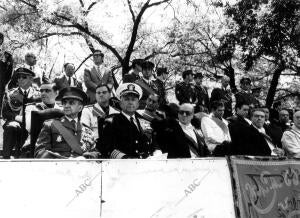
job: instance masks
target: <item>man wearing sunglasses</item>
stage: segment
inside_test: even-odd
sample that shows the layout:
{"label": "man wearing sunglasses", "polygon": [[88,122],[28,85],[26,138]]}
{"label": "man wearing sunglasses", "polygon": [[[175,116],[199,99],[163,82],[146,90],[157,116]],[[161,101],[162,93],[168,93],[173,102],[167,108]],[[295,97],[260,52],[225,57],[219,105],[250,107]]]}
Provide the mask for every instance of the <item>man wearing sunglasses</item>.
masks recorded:
{"label": "man wearing sunglasses", "polygon": [[5,121],[5,123],[3,127],[4,131],[3,138],[3,158],[9,159],[12,154],[13,147],[15,149],[15,157],[18,157],[20,154],[20,149],[27,137],[28,133],[25,128],[26,127],[25,112],[27,104],[38,101],[39,99],[39,94],[32,86],[32,82],[35,75],[32,71],[26,68],[19,68],[13,73],[17,79],[18,87],[10,90],[6,93],[3,103],[2,111],[2,115]]}
{"label": "man wearing sunglasses", "polygon": [[78,114],[82,111],[84,105],[87,101],[87,96],[81,89],[74,87],[66,87],[59,92],[58,98],[62,103],[64,115],[62,118],[49,120],[45,122],[37,140],[35,150],[35,158],[58,158],[63,159],[74,158],[83,156],[85,157],[90,154],[90,151],[94,149],[95,145],[95,140],[93,136],[92,130],[88,128],[83,126],[80,122]]}

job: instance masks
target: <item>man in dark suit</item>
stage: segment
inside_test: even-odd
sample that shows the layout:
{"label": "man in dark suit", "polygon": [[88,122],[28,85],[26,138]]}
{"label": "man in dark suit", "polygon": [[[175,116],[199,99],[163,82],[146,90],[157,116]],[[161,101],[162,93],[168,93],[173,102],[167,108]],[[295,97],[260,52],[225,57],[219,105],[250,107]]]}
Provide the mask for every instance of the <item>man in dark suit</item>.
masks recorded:
{"label": "man in dark suit", "polygon": [[128,74],[124,75],[123,80],[124,83],[134,82],[139,79],[140,79],[141,75],[140,75],[142,71],[142,63],[145,61],[142,59],[135,59],[133,60],[132,61],[132,67],[131,65],[132,69],[131,69]]}
{"label": "man in dark suit", "polygon": [[247,103],[239,102],[240,103],[236,105],[236,114],[231,120],[230,118],[230,122],[228,126],[232,142],[232,150],[231,154],[238,154],[239,147],[244,143],[244,139],[240,136],[241,132],[247,131],[251,124],[251,121],[248,119],[249,115],[249,106]]}
{"label": "man in dark suit", "polygon": [[163,153],[168,153],[168,158],[191,158],[204,157],[210,154],[204,141],[203,135],[192,126],[191,121],[193,117],[194,113],[194,109],[192,105],[187,103],[185,103],[179,106],[178,119],[170,119],[162,121],[155,129],[157,137],[164,140],[157,141],[162,149]]}
{"label": "man in dark suit", "polygon": [[105,156],[108,158],[146,158],[153,153],[155,149],[144,132],[141,125],[141,119],[143,119],[136,111],[139,105],[139,100],[142,95],[142,89],[137,84],[131,83],[122,83],[116,91],[116,96],[120,99],[121,113],[108,117],[105,121],[103,131],[103,137],[99,141],[97,145],[97,149]]}
{"label": "man in dark suit", "polygon": [[224,118],[228,118],[228,117],[232,116],[232,93],[229,86],[229,77],[228,77],[224,75],[224,76],[221,77],[221,88],[214,88],[212,91],[210,101],[211,103],[217,101],[222,101],[225,107],[224,116]]}
{"label": "man in dark suit", "polygon": [[112,89],[114,84],[111,72],[103,66],[103,63],[104,55],[100,50],[96,50],[93,54],[93,56],[94,66],[90,69],[85,69],[84,72],[84,81],[85,85],[87,88],[86,94],[88,95],[89,99],[89,103],[92,104],[96,103],[95,93],[96,91],[96,87],[100,84],[106,84],[108,85],[110,89]]}
{"label": "man in dark suit", "polygon": [[264,111],[260,108],[254,108],[251,113],[251,120],[252,124],[249,128],[244,131],[240,131],[240,137],[244,139],[244,142],[238,147],[237,154],[240,155],[266,156],[281,156],[284,154],[283,150],[277,147],[277,146],[272,139],[266,132],[263,126],[265,122],[265,115]]}
{"label": "man in dark suit", "polygon": [[142,89],[143,93],[141,98],[139,102],[139,109],[144,109],[146,105],[147,98],[148,98],[150,94],[156,94],[158,93],[158,89],[153,81],[153,71],[154,65],[153,63],[149,61],[146,61],[142,63],[142,74],[143,76],[139,79],[134,82],[139,85]]}
{"label": "man in dark suit", "polygon": [[157,93],[159,97],[159,109],[161,109],[167,104],[166,93],[166,81],[168,77],[168,72],[167,68],[157,68],[156,73],[157,77],[156,78],[153,82],[157,88]]}
{"label": "man in dark suit", "polygon": [[182,73],[182,75],[183,81],[175,85],[175,93],[176,97],[179,102],[179,104],[187,103],[196,104],[197,102],[197,95],[194,83],[194,74],[192,70],[187,70]]}
{"label": "man in dark suit", "polygon": [[18,87],[10,90],[6,93],[3,103],[2,111],[2,115],[6,123],[3,126],[4,131],[3,136],[3,158],[9,159],[12,154],[13,147],[16,149],[15,156],[17,159],[20,154],[20,149],[28,135],[28,133],[26,130],[26,124],[25,113],[27,104],[34,102],[39,101],[39,95],[36,91],[32,86],[33,78],[35,75],[32,71],[26,68],[18,68],[14,73],[17,79]]}
{"label": "man in dark suit", "polygon": [[79,120],[78,115],[82,110],[84,105],[87,101],[87,97],[85,93],[80,89],[75,87],[66,87],[60,91],[58,97],[62,102],[64,115],[62,118],[49,120],[45,122],[37,140],[35,150],[35,158],[59,158],[64,159],[73,157],[84,156],[88,155],[90,150],[91,151],[95,148],[95,144],[92,130],[86,127],[82,126]]}
{"label": "man in dark suit", "polygon": [[196,104],[197,112],[199,112],[201,107],[202,107],[202,111],[208,111],[209,107],[209,98],[208,93],[206,87],[203,86],[202,82],[203,76],[201,72],[197,72],[194,77],[195,83],[196,96],[197,96]]}
{"label": "man in dark suit", "polygon": [[74,64],[70,63],[65,63],[64,66],[65,75],[64,75],[61,77],[55,78],[53,82],[55,83],[58,90],[60,90],[66,87],[76,87],[80,89],[82,89],[82,83],[79,81],[77,79],[74,75],[75,73],[75,68]]}
{"label": "man in dark suit", "polygon": [[236,104],[240,102],[246,102],[250,107],[251,108],[255,107],[257,103],[257,101],[251,92],[251,82],[250,78],[246,77],[242,77],[240,81],[240,86],[241,90],[235,94]]}

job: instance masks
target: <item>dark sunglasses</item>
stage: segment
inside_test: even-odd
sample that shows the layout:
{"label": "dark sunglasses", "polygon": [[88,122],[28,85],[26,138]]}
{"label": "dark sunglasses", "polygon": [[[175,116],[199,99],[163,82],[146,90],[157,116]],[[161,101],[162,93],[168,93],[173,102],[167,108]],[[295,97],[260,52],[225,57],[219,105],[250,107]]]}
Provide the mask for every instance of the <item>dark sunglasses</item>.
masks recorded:
{"label": "dark sunglasses", "polygon": [[184,115],[188,116],[192,115],[192,112],[188,111],[181,110],[178,112],[180,115]]}

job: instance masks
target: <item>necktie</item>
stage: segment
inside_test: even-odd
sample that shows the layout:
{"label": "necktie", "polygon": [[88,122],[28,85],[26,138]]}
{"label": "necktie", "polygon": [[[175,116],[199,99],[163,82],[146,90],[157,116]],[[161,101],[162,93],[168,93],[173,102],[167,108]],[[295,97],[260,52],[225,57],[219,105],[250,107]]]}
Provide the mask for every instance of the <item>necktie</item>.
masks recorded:
{"label": "necktie", "polygon": [[73,129],[75,129],[76,132],[76,121],[75,120],[71,120],[71,122]]}
{"label": "necktie", "polygon": [[69,86],[71,86],[71,77],[69,77],[68,80]]}
{"label": "necktie", "polygon": [[130,117],[130,121],[132,125],[136,127],[137,130],[139,130],[137,126],[134,122],[134,118],[132,117]]}

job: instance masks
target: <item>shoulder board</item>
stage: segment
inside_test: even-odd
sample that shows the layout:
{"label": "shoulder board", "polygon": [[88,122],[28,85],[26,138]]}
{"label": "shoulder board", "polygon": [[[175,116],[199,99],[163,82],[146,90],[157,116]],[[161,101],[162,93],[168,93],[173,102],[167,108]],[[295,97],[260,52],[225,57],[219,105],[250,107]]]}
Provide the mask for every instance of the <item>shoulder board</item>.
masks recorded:
{"label": "shoulder board", "polygon": [[41,103],[30,102],[32,103],[27,103],[26,106],[35,105],[37,105]]}
{"label": "shoulder board", "polygon": [[88,104],[90,105],[85,105],[84,108],[94,107],[93,106],[95,105],[93,104]]}

